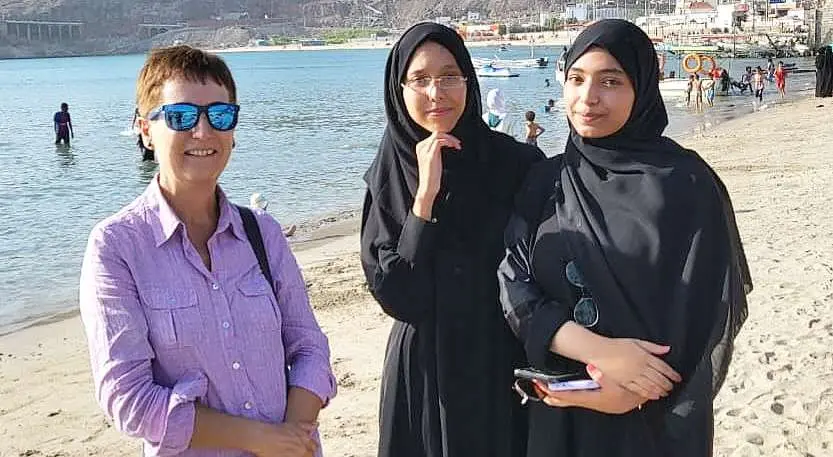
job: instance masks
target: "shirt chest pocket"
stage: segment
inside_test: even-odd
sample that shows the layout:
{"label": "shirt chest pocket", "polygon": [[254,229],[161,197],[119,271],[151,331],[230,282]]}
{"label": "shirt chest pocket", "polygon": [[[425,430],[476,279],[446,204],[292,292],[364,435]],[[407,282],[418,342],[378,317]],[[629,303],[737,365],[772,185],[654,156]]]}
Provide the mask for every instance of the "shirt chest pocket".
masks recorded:
{"label": "shirt chest pocket", "polygon": [[239,306],[234,306],[235,321],[239,330],[245,331],[251,329],[263,332],[280,334],[280,319],[277,309],[275,296],[269,284],[261,274],[246,276],[236,284],[239,292]]}
{"label": "shirt chest pocket", "polygon": [[204,328],[198,304],[196,291],[192,289],[150,288],[145,298],[146,312],[150,339],[154,346],[165,347],[178,347],[193,346],[204,339]]}

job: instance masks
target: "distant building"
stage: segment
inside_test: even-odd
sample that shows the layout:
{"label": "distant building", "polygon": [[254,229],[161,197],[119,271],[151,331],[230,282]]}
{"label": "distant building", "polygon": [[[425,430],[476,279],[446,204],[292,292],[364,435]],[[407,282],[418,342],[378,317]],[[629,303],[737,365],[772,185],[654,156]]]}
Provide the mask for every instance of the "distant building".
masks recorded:
{"label": "distant building", "polygon": [[563,19],[566,21],[574,20],[579,22],[583,22],[588,20],[588,5],[583,3],[578,3],[571,6],[567,6],[563,15]]}
{"label": "distant building", "polygon": [[477,22],[481,20],[481,14],[478,12],[468,11],[467,14],[467,21],[472,22]]}
{"label": "distant building", "polygon": [[452,22],[452,18],[447,16],[444,16],[440,17],[435,17],[434,22],[442,25],[449,26],[450,26]]}
{"label": "distant building", "polygon": [[806,11],[806,19],[809,26],[809,35],[810,41],[814,47],[818,48],[824,45],[829,45],[833,44],[833,0],[818,0],[817,4],[815,9]]}

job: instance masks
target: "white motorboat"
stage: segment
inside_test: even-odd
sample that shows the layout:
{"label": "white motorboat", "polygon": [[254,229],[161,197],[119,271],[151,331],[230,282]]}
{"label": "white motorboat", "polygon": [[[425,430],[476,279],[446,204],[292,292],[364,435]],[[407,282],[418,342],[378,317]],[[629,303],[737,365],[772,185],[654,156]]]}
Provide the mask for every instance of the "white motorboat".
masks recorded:
{"label": "white motorboat", "polygon": [[510,68],[493,66],[492,64],[488,64],[480,67],[476,69],[476,73],[478,77],[501,77],[499,78],[516,77],[520,75],[518,73],[512,72]]}
{"label": "white motorboat", "polygon": [[472,61],[476,67],[481,67],[487,65],[491,65],[500,68],[504,67],[513,68],[543,68],[548,66],[549,62],[549,57],[538,57],[540,58],[518,59],[502,59],[496,58],[492,59],[478,58],[473,58]]}

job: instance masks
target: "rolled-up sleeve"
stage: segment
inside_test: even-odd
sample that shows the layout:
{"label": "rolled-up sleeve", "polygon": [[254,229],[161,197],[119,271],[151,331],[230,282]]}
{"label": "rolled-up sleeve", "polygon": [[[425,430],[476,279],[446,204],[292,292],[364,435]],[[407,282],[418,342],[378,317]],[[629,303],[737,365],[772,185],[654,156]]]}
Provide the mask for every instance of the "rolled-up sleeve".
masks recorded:
{"label": "rolled-up sleeve", "polygon": [[91,232],[82,267],[80,287],[80,310],[88,342],[96,395],[98,403],[119,430],[130,436],[145,439],[145,455],[162,456],[179,454],[189,447],[193,432],[195,413],[194,402],[207,393],[207,380],[202,372],[194,372],[182,377],[172,388],[154,383],[151,365],[154,353],[149,340],[147,322],[140,304],[136,287],[128,265],[118,251],[119,240],[106,226],[100,224]]}
{"label": "rolled-up sleeve", "polygon": [[330,364],[330,353],[328,340],[317,322],[309,302],[304,280],[298,265],[278,224],[270,216],[260,213],[259,222],[263,230],[276,293],[282,319],[282,339],[284,344],[287,363],[290,367],[288,385],[303,388],[317,395],[325,405],[336,395],[336,383]]}

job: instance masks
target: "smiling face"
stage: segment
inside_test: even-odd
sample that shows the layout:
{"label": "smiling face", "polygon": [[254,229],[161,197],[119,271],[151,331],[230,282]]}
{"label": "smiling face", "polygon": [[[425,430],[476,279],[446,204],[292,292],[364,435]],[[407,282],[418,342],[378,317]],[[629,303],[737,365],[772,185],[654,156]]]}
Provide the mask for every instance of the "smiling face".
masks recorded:
{"label": "smiling face", "polygon": [[630,117],[635,100],[634,85],[617,60],[606,50],[594,47],[581,56],[568,71],[564,88],[567,116],[573,127],[580,136],[586,138],[602,138],[615,134],[625,125]]}
{"label": "smiling face", "polygon": [[[163,115],[153,121],[140,118],[140,127],[146,144],[152,144],[159,166],[160,185],[164,188],[171,190],[181,186],[202,185],[216,185],[217,180],[227,165],[233,145],[233,131],[217,131],[210,126],[205,114],[201,114],[198,124],[191,131],[179,132],[169,129]],[[210,79],[206,80],[205,84],[184,79],[173,79],[165,82],[161,91],[161,105],[186,102],[204,106],[214,102],[230,102],[229,92],[226,88]]]}
{"label": "smiling face", "polygon": [[402,87],[404,100],[408,113],[412,120],[429,132],[449,133],[454,128],[465,110],[467,91],[467,86],[463,82],[459,87],[447,88],[438,87],[436,78],[426,89],[416,89],[406,82],[425,77],[437,78],[443,76],[463,76],[463,72],[459,67],[452,53],[440,44],[430,41],[423,44],[416,50],[411,58]]}

